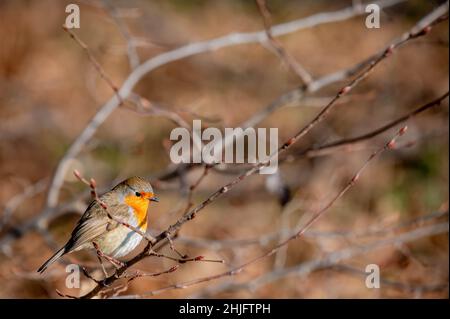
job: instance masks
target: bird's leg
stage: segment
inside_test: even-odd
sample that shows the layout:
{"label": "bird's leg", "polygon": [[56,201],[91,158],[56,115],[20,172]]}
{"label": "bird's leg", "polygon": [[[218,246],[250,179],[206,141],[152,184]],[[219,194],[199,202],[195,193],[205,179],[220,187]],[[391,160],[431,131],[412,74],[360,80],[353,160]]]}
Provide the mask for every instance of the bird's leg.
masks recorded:
{"label": "bird's leg", "polygon": [[106,279],[108,276],[108,274],[106,270],[102,260],[101,258],[103,254],[99,248],[98,244],[94,242],[93,241],[93,245],[96,250],[97,254],[97,257],[101,266],[103,272]]}
{"label": "bird's leg", "polygon": [[[101,257],[105,258],[107,260],[114,266],[117,268],[119,268],[125,266],[125,263],[122,262],[114,258],[103,253],[99,247],[97,243],[93,242],[93,245],[97,252],[97,255],[99,259],[102,266],[103,267],[104,267],[102,262],[101,261]],[[106,274],[106,271],[105,272]]]}

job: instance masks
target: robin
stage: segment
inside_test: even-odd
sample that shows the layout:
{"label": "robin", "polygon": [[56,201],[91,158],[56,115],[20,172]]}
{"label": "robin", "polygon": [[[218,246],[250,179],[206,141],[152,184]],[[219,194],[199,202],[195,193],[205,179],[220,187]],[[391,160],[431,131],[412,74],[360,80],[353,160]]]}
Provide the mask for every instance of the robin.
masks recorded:
{"label": "robin", "polygon": [[[38,269],[38,273],[43,273],[49,266],[65,254],[85,249],[96,249],[99,257],[104,257],[114,264],[118,261],[114,258],[122,257],[133,251],[143,238],[140,234],[118,222],[121,221],[134,227],[145,233],[147,226],[147,212],[150,201],[159,202],[158,198],[154,195],[153,190],[149,182],[140,177],[131,177],[115,186],[112,190],[99,197],[100,201],[93,200],[88,207],[76,225],[68,242]],[[116,220],[112,220],[108,215],[108,213],[112,216]]]}

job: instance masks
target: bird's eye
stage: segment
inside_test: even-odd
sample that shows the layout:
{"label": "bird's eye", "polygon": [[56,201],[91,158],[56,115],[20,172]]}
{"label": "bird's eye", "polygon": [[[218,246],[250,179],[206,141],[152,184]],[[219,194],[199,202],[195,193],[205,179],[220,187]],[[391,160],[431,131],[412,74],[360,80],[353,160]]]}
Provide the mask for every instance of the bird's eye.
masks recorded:
{"label": "bird's eye", "polygon": [[142,196],[141,195],[141,193],[137,192],[134,194],[138,197]]}

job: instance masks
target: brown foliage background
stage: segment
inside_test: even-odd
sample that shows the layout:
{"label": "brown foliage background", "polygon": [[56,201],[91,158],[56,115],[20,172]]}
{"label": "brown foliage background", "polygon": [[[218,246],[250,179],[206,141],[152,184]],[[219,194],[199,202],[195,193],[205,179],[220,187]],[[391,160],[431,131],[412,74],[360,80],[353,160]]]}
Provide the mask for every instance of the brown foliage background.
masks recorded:
{"label": "brown foliage background", "polygon": [[[69,1],[8,1],[0,1],[0,205],[5,209],[13,198],[41,179],[47,186],[55,167],[67,148],[102,104],[112,96],[111,88],[102,80],[85,53],[61,28],[66,16],[64,9]],[[277,197],[265,188],[265,177],[256,174],[210,206],[197,218],[183,227],[176,245],[178,250],[194,255],[226,260],[228,264],[204,263],[185,263],[175,272],[154,278],[141,278],[132,282],[125,294],[137,294],[180,282],[225,271],[229,265],[237,265],[266,251],[271,245],[232,245],[221,250],[208,241],[256,238],[279,231],[280,227],[294,227],[299,219],[335,194],[372,152],[392,137],[392,131],[365,142],[360,150],[341,150],[325,156],[298,159],[280,165],[282,179],[291,191],[292,199],[284,208],[279,205]],[[348,236],[308,236],[290,243],[286,256],[271,257],[251,266],[239,275],[179,290],[169,290],[157,296],[182,298],[191,296],[285,298],[333,298],[448,297],[448,233],[421,239],[404,245],[392,245],[346,260],[343,265],[363,271],[370,262],[380,265],[383,278],[400,285],[382,285],[381,289],[367,289],[361,274],[329,268],[303,276],[286,277],[253,290],[239,289],[215,293],[208,290],[232,282],[245,282],[256,276],[273,271],[277,257],[282,268],[319,258],[332,251],[364,243],[364,238]],[[369,167],[353,189],[337,202],[310,230],[324,234],[331,232],[360,233],[375,227],[383,228],[435,212],[448,212],[448,102],[411,120],[404,141],[412,144],[385,154]],[[302,83],[274,54],[258,44],[246,44],[197,55],[158,68],[143,78],[135,89],[136,93],[180,115],[189,123],[200,116],[207,125],[221,128],[234,127],[279,96]],[[372,130],[443,94],[448,89],[448,22],[443,22],[426,36],[408,44],[379,66],[330,116],[288,153],[293,154],[307,146],[321,144]],[[155,176],[171,164],[167,149],[169,135],[175,124],[163,117],[143,116],[121,106],[100,128],[93,139],[71,165],[96,180],[101,189],[106,189],[116,181],[134,175],[150,176],[162,201],[150,211],[151,232],[156,234],[175,221],[186,204],[186,196],[182,186],[192,184],[202,172],[200,168],[190,171],[184,178],[157,183]],[[142,60],[191,42],[214,38],[231,32],[263,30],[262,20],[253,1],[112,1],[139,44],[137,51]],[[409,1],[383,11],[381,29],[367,29],[364,25],[365,16],[303,30],[278,38],[283,47],[315,77],[348,67],[376,52],[410,27],[438,3],[431,1]],[[70,294],[87,292],[93,283],[84,278],[81,291],[74,292],[64,286],[65,273],[63,264],[55,264],[43,277],[34,272],[55,250],[41,234],[33,229],[3,247],[0,256],[0,297],[56,298],[55,288]],[[81,29],[74,31],[84,41],[115,83],[120,84],[130,72],[125,41],[113,20],[98,1],[79,1],[81,12]],[[258,127],[279,127],[280,144],[291,136],[320,110],[345,82],[340,82],[317,92],[297,105],[280,109],[262,122]],[[79,215],[85,210],[87,197],[78,195],[87,189],[68,172],[59,202],[81,198],[50,222],[48,229],[57,245],[63,244]],[[323,11],[332,11],[351,5],[351,1],[268,1],[274,25]],[[41,192],[22,201],[0,232],[4,236],[40,212],[45,202],[45,187]],[[196,204],[234,176],[211,171],[195,191],[193,199]],[[157,271],[169,268],[175,262],[158,258],[148,258],[133,268]],[[95,267],[95,258],[90,254],[75,254],[65,259]],[[407,289],[402,284],[420,287],[439,286],[435,289]]]}

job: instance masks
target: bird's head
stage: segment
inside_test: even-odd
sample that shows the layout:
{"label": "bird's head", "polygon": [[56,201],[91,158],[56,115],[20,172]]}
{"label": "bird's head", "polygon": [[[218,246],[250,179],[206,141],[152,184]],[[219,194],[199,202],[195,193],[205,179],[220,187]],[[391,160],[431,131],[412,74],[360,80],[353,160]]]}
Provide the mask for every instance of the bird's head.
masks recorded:
{"label": "bird's head", "polygon": [[115,187],[115,189],[120,189],[122,193],[123,197],[123,202],[134,209],[136,212],[140,213],[145,214],[150,202],[159,202],[159,199],[155,195],[152,187],[150,183],[145,179],[141,177],[131,177],[122,182]]}

